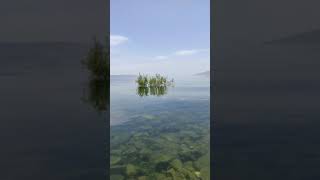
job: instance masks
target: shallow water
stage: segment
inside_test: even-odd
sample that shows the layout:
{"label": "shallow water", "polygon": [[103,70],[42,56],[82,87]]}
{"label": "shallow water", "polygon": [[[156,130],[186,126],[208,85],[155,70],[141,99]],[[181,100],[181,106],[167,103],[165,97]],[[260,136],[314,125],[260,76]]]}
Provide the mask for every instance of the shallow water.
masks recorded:
{"label": "shallow water", "polygon": [[204,179],[210,179],[210,119],[209,106],[210,89],[209,79],[205,77],[184,77],[189,80],[180,79],[176,79],[174,87],[168,87],[167,93],[159,96],[147,95],[149,96],[138,96],[134,77],[125,77],[115,76],[111,78],[111,107],[110,111],[111,121],[110,144],[111,158],[110,162],[111,166],[110,175],[111,179]]}

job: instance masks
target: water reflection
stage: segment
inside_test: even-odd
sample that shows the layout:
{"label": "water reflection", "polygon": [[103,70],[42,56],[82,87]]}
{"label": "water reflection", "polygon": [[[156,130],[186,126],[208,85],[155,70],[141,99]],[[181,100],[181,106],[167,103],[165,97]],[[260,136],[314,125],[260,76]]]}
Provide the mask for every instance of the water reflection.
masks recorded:
{"label": "water reflection", "polygon": [[[101,115],[106,118],[107,122],[109,121],[110,97],[110,67],[109,36],[105,44],[100,43],[97,39],[94,38],[94,42],[88,53],[86,58],[81,62],[86,68],[89,73],[88,79],[89,79],[87,84],[84,88],[84,92],[82,100],[90,105]],[[106,145],[106,149],[105,153],[106,157],[101,159],[106,159],[108,163],[110,160],[108,155],[109,153],[109,144],[104,144]],[[103,127],[107,127],[105,132],[110,132],[108,127],[105,123]],[[109,170],[108,166],[106,169]]]}
{"label": "water reflection", "polygon": [[110,38],[108,37],[105,45],[100,42],[95,38],[93,40],[93,44],[89,51],[87,56],[82,62],[84,66],[85,66],[89,73],[89,81],[88,85],[85,89],[85,93],[83,99],[86,102],[92,105],[93,108],[100,112],[105,112],[109,109],[110,85],[110,56],[108,43]]}
{"label": "water reflection", "polygon": [[83,99],[86,103],[90,104],[93,108],[99,112],[105,112],[109,109],[110,91],[110,84],[108,79],[97,79],[93,78],[95,79],[90,79],[87,86],[84,91],[85,91]]}
{"label": "water reflection", "polygon": [[161,86],[159,87],[137,87],[137,93],[140,97],[152,95],[153,96],[161,96],[167,94],[167,86]]}

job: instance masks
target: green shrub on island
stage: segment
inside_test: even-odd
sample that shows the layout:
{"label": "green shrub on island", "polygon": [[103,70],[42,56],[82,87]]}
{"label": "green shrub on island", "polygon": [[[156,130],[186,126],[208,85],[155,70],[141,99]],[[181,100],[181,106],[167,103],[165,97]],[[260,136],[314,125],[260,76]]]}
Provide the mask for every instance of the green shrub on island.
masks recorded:
{"label": "green shrub on island", "polygon": [[139,72],[138,78],[137,76],[136,82],[138,85],[137,90],[137,94],[142,97],[151,95],[154,96],[161,96],[165,94],[167,94],[167,87],[170,86],[174,86],[174,81],[173,79],[169,81],[168,82],[167,77],[164,77],[159,74],[155,74],[154,76],[145,75],[141,75]]}
{"label": "green shrub on island", "polygon": [[157,87],[172,86],[174,84],[174,80],[173,79],[169,81],[168,82],[167,77],[164,77],[159,74],[153,75],[155,76],[141,75],[140,72],[137,78],[136,83],[137,83],[139,87]]}

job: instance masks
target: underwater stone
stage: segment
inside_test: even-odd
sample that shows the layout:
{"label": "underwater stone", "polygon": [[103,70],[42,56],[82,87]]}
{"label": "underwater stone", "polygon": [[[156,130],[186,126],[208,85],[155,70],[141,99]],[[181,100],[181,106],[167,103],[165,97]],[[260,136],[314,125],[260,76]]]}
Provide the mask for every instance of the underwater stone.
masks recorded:
{"label": "underwater stone", "polygon": [[128,164],[126,168],[126,174],[129,176],[134,176],[137,172],[136,167],[134,165],[130,164]]}
{"label": "underwater stone", "polygon": [[120,174],[125,170],[125,166],[119,166],[121,165],[117,166],[111,166],[110,169],[110,173],[113,174]]}
{"label": "underwater stone", "polygon": [[147,177],[145,176],[142,176],[138,177],[138,180],[147,180]]}
{"label": "underwater stone", "polygon": [[172,178],[174,180],[185,180],[186,178],[180,173],[172,168],[168,170],[168,172]]}
{"label": "underwater stone", "polygon": [[187,161],[189,162],[184,163],[184,168],[190,171],[194,171],[193,163],[191,161]]}
{"label": "underwater stone", "polygon": [[149,179],[163,180],[167,179],[168,177],[167,178],[164,174],[156,173]]}
{"label": "underwater stone", "polygon": [[210,170],[207,166],[206,168],[201,169],[200,173],[201,171],[201,178],[204,180],[210,180]]}
{"label": "underwater stone", "polygon": [[117,156],[111,156],[111,159],[110,164],[113,165],[118,163],[119,161],[120,163],[121,158]]}
{"label": "underwater stone", "polygon": [[110,180],[124,180],[124,177],[121,175],[111,175],[110,178]]}
{"label": "underwater stone", "polygon": [[157,163],[164,162],[168,162],[171,158],[171,157],[167,155],[161,155],[163,154],[159,155],[154,158],[154,162]]}
{"label": "underwater stone", "polygon": [[208,153],[204,155],[199,158],[195,163],[198,167],[199,165],[199,168],[206,167],[210,167],[210,154]]}
{"label": "underwater stone", "polygon": [[172,161],[171,160],[170,165],[177,170],[180,170],[182,168],[182,164],[180,160],[176,159]]}

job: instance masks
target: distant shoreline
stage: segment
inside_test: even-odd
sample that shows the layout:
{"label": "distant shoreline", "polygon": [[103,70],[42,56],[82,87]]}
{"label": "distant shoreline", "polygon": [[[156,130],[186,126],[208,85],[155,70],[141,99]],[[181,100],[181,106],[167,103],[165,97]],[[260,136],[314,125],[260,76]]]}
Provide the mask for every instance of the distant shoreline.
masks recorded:
{"label": "distant shoreline", "polygon": [[195,76],[203,76],[210,77],[210,71],[206,71],[204,72],[199,73],[193,75]]}
{"label": "distant shoreline", "polygon": [[137,75],[129,74],[118,74],[114,75],[110,75],[110,77],[137,77]]}

